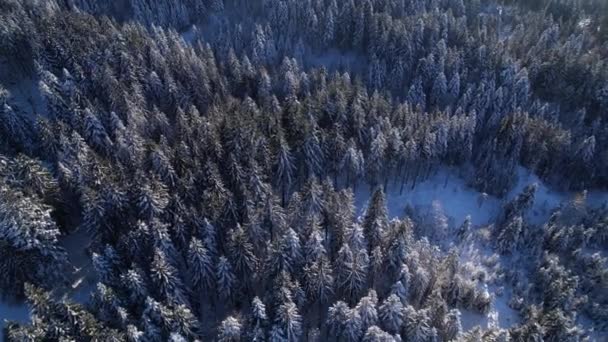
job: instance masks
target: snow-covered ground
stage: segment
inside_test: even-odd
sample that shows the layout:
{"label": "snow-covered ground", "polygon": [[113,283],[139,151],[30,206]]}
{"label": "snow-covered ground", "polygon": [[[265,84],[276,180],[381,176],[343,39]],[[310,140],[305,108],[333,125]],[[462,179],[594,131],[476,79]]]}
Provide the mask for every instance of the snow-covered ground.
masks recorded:
{"label": "snow-covered ground", "polygon": [[[21,301],[12,301],[8,299],[2,299],[0,302],[0,316],[2,319],[2,326],[4,326],[5,319],[6,320],[21,322],[25,322],[29,321],[29,310],[27,306]],[[0,341],[2,340],[2,336],[0,333]]]}
{"label": "snow-covered ground", "polygon": [[[495,221],[505,203],[521,193],[526,186],[536,183],[538,186],[535,197],[534,205],[526,218],[529,223],[541,224],[549,218],[553,210],[574,197],[576,193],[553,191],[535,175],[521,166],[518,170],[518,182],[505,198],[501,199],[480,193],[468,186],[463,178],[458,176],[455,170],[444,169],[419,184],[412,190],[406,188],[400,195],[400,185],[389,182],[386,192],[387,205],[390,218],[403,217],[407,206],[420,210],[428,210],[433,203],[438,204],[448,218],[450,229],[456,229],[464,220],[467,215],[471,216],[473,226],[479,228]],[[517,311],[509,307],[508,303],[511,298],[511,289],[507,287],[503,288],[493,284],[488,284],[488,290],[494,299],[490,315],[483,315],[461,308],[463,329],[468,330],[478,325],[483,329],[495,326],[509,328],[520,321]],[[492,275],[493,271],[483,262],[494,253],[491,245],[476,241],[471,245],[459,251],[461,264]],[[355,194],[355,203],[358,215],[363,215],[370,197],[370,187],[361,184]],[[601,206],[608,202],[608,194],[601,192],[588,192],[586,204],[593,207]],[[501,267],[508,267],[509,261],[499,257],[497,263],[503,263]]]}
{"label": "snow-covered ground", "polygon": [[[498,212],[501,200],[488,196],[480,208],[478,202],[480,193],[466,185],[465,181],[461,178],[456,176],[453,171],[445,169],[433,175],[428,179],[417,184],[412,191],[407,185],[402,194],[400,194],[400,185],[389,181],[386,193],[389,218],[403,217],[406,206],[410,206],[414,208],[427,207],[434,201],[438,202],[446,215],[455,221],[453,224],[461,224],[467,215],[471,215],[473,224],[480,225],[489,222]],[[360,184],[355,194],[355,204],[359,214],[363,214],[370,196],[370,188],[366,185]],[[448,181],[446,186],[446,179],[449,175]]]}
{"label": "snow-covered ground", "polygon": [[62,239],[61,244],[68,253],[68,258],[73,268],[71,287],[65,290],[65,294],[74,301],[81,303],[85,303],[89,298],[89,294],[94,290],[95,282],[95,274],[90,257],[87,253],[87,249],[90,243],[90,235],[85,229],[80,229]]}
{"label": "snow-covered ground", "polygon": [[6,321],[13,321],[17,322],[24,323],[29,321],[29,309],[26,304],[21,301],[15,302],[4,299],[0,299],[0,342],[4,342],[4,336],[3,332]]}
{"label": "snow-covered ground", "polygon": [[[552,211],[563,203],[572,199],[575,193],[554,191],[547,186],[535,175],[523,167],[518,167],[518,182],[504,199],[500,199],[493,196],[486,195],[479,205],[482,194],[467,185],[465,180],[457,175],[454,170],[443,169],[424,181],[417,184],[413,191],[406,187],[400,195],[400,185],[389,181],[386,193],[388,209],[390,218],[402,217],[407,204],[413,207],[429,207],[434,201],[438,202],[446,215],[452,219],[451,226],[462,224],[467,215],[471,215],[473,225],[483,225],[493,221],[500,212],[502,205],[522,192],[526,186],[536,183],[538,186],[533,207],[526,218],[529,222],[536,223],[544,222],[550,215]],[[360,183],[355,194],[355,204],[359,214],[363,213],[370,197],[370,188]],[[604,205],[608,200],[608,193],[591,191],[587,195],[587,204],[593,207]]]}
{"label": "snow-covered ground", "polygon": [[[71,234],[66,236],[61,240],[60,244],[68,253],[68,258],[73,268],[73,273],[71,276],[71,286],[66,289],[59,289],[56,294],[59,296],[64,295],[73,300],[80,303],[85,303],[89,298],[90,293],[94,290],[95,277],[90,258],[85,251],[90,242],[90,238],[86,231],[81,229]],[[12,301],[5,299],[0,299],[0,342],[4,341],[2,331],[6,321],[14,321],[24,323],[29,321],[29,310],[24,301]]]}

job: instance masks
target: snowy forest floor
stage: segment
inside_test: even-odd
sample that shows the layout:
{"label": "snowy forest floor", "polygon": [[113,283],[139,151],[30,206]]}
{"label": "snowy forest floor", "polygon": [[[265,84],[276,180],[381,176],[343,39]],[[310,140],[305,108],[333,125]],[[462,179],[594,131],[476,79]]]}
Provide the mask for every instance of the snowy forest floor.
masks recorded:
{"label": "snowy forest floor", "polygon": [[[420,213],[428,211],[432,204],[438,205],[447,217],[450,229],[456,229],[464,220],[466,216],[470,215],[475,230],[483,229],[485,225],[495,220],[505,202],[515,197],[526,186],[533,183],[538,183],[535,203],[527,218],[529,223],[543,223],[550,215],[552,210],[572,198],[573,194],[553,191],[545,185],[534,174],[523,168],[518,168],[518,183],[503,200],[487,195],[481,203],[482,194],[469,187],[456,170],[444,168],[426,180],[417,184],[415,188],[406,187],[401,195],[399,184],[388,183],[386,194],[389,218],[404,217],[406,207],[410,206]],[[73,271],[69,288],[57,293],[80,303],[86,302],[95,285],[95,276],[92,270],[90,258],[86,251],[90,238],[86,230],[79,230],[61,239],[61,244],[68,252]],[[483,329],[496,324],[502,328],[510,327],[519,321],[518,313],[508,306],[511,290],[490,284],[488,289],[493,298],[493,305],[489,315],[483,315],[462,309],[462,319],[463,327],[466,331],[478,325]],[[473,244],[459,250],[461,264],[475,271],[482,271],[490,275],[494,272],[483,261],[494,254],[491,244],[476,240]],[[0,317],[2,321],[9,320],[24,322],[29,319],[27,306],[22,302],[16,302],[3,299],[0,303]],[[371,196],[370,187],[360,183],[355,192],[355,202],[357,215],[362,215]],[[601,205],[608,198],[606,193],[588,192],[588,205],[594,206]],[[501,257],[497,263],[508,267],[510,261]],[[446,241],[448,249],[451,242]]]}

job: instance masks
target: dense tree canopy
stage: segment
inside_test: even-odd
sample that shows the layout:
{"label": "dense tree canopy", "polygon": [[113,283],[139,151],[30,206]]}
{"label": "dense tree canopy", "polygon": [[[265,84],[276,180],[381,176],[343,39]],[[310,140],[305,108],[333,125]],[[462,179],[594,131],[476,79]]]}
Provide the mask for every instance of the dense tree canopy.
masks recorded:
{"label": "dense tree canopy", "polygon": [[[32,311],[30,324],[8,323],[5,333],[8,341],[322,341],[453,341],[577,341],[585,335],[576,318],[584,315],[600,333],[608,330],[608,271],[604,252],[608,245],[608,209],[587,206],[585,192],[556,210],[544,224],[529,220],[538,186],[532,184],[508,202],[489,227],[450,221],[437,201],[425,209],[408,208],[403,218],[390,219],[387,207],[386,189],[410,190],[445,166],[468,171],[467,183],[487,196],[504,197],[514,186],[519,165],[527,168],[560,191],[608,188],[608,75],[605,4],[600,1],[362,0],[176,0],[66,1],[0,0],[0,289],[5,296],[25,296]],[[93,277],[97,283],[89,301],[79,305],[58,297],[68,286],[71,264],[59,240],[79,229],[87,232]],[[490,316],[495,308],[488,287],[501,288],[511,307],[521,312],[522,321],[506,330],[495,325],[463,331],[462,310]],[[496,254],[484,261],[493,271],[492,277],[461,262],[469,247],[483,240]],[[363,188],[372,194],[361,217],[356,217],[354,193]]]}

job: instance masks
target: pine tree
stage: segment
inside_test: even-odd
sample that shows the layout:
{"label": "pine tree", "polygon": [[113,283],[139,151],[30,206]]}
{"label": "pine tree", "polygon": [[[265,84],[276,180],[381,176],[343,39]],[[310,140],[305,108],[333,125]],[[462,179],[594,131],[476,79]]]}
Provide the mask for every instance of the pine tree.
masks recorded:
{"label": "pine tree", "polygon": [[144,275],[142,270],[134,265],[134,266],[125,273],[121,275],[121,283],[128,291],[130,300],[132,304],[141,304],[149,295],[148,289],[145,280]]}
{"label": "pine tree", "polygon": [[369,154],[366,159],[366,171],[369,182],[371,186],[375,186],[379,183],[381,178],[385,176],[386,160],[385,156],[387,148],[387,143],[386,139],[382,133],[379,133],[371,142],[370,150]]}
{"label": "pine tree", "polygon": [[179,334],[185,338],[194,339],[198,336],[198,329],[199,331],[198,321],[186,305],[181,304],[174,308],[171,316],[172,320],[172,331]]}
{"label": "pine tree", "polygon": [[404,305],[407,304],[408,292],[407,288],[405,286],[401,281],[397,281],[396,283],[391,286],[391,290],[390,292],[398,297]]}
{"label": "pine tree", "polygon": [[345,240],[349,247],[353,250],[362,250],[367,251],[367,244],[362,227],[358,223],[354,223],[346,232]]}
{"label": "pine tree", "polygon": [[346,326],[346,322],[350,309],[346,303],[342,301],[336,301],[333,305],[329,307],[328,312],[327,319],[326,323],[328,327],[330,336],[338,340],[343,337]]}
{"label": "pine tree", "polygon": [[110,140],[104,127],[101,123],[88,107],[87,109],[84,110],[84,123],[85,127],[84,136],[88,143],[101,152],[106,153],[112,144],[111,140]]}
{"label": "pine tree", "polygon": [[535,194],[538,188],[538,184],[534,183],[525,187],[523,191],[519,194],[511,201],[506,204],[504,210],[504,220],[510,219],[518,215],[523,215],[534,205]]}
{"label": "pine tree", "polygon": [[523,221],[521,216],[517,216],[512,218],[509,222],[507,222],[500,232],[497,238],[497,246],[498,250],[501,254],[505,254],[514,252],[517,247],[523,231]]}
{"label": "pine tree", "polygon": [[405,327],[408,340],[420,342],[430,340],[432,334],[432,330],[430,324],[430,319],[426,310],[419,310],[417,311],[411,307],[407,307],[406,312],[404,315],[406,318]]}
{"label": "pine tree", "polygon": [[379,310],[379,316],[380,322],[387,332],[392,333],[399,333],[403,327],[404,321],[404,312],[402,303],[396,295],[391,295],[380,305]]}
{"label": "pine tree", "polygon": [[300,339],[302,332],[302,319],[295,304],[292,302],[287,302],[278,307],[273,328],[273,330],[278,331],[285,341],[297,341]]}
{"label": "pine tree", "polygon": [[182,282],[179,276],[179,272],[169,262],[165,253],[157,247],[154,251],[154,258],[150,267],[152,280],[156,287],[159,295],[163,298],[174,301],[177,303],[187,304],[187,299],[183,291],[183,287]]}
{"label": "pine tree", "polygon": [[126,329],[126,338],[128,342],[139,342],[143,341],[144,337],[144,333],[141,331],[135,326],[131,324],[129,324]]}
{"label": "pine tree", "polygon": [[377,189],[372,196],[370,203],[365,213],[362,224],[365,236],[368,243],[368,249],[370,252],[377,247],[382,246],[384,231],[388,224],[388,213],[386,205],[386,201],[384,193],[381,189]]}
{"label": "pine tree", "polygon": [[211,256],[208,250],[204,247],[202,242],[196,238],[192,238],[189,246],[188,255],[188,269],[191,276],[192,285],[196,288],[210,290],[213,288],[215,276],[214,271],[214,264]]}
{"label": "pine tree", "polygon": [[[51,214],[51,207],[43,203],[39,196],[33,195],[29,196],[24,192],[6,185],[0,188],[0,242],[2,246],[0,250],[0,270],[6,275],[0,282],[0,288],[4,291],[15,294],[22,293],[24,282],[30,282],[34,284],[51,283],[60,283],[65,281],[67,261],[67,252],[57,244],[60,232]],[[0,159],[2,166],[7,164]],[[9,177],[16,177],[11,172]]]}
{"label": "pine tree", "polygon": [[362,298],[356,306],[355,310],[357,310],[361,320],[361,329],[366,332],[369,328],[378,324],[378,313],[376,308],[378,301],[376,292],[373,289],[369,291],[368,295]]}
{"label": "pine tree", "polygon": [[294,178],[295,167],[293,157],[287,142],[283,139],[279,139],[279,143],[276,154],[275,175],[276,184],[281,188],[282,203],[284,207]]}
{"label": "pine tree", "polygon": [[446,77],[443,72],[439,72],[439,73],[435,78],[433,82],[432,90],[430,99],[432,105],[437,106],[443,108],[447,102],[448,88]]}
{"label": "pine tree", "polygon": [[384,331],[382,331],[379,327],[375,326],[370,326],[367,330],[364,337],[363,338],[363,342],[396,342],[395,338],[388,333]]}
{"label": "pine tree", "polygon": [[361,250],[356,253],[352,252],[349,246],[344,244],[338,253],[334,266],[337,273],[337,283],[345,298],[350,302],[356,302],[359,296],[365,287],[367,280],[367,275],[369,262],[369,258],[365,250]]}
{"label": "pine tree", "polygon": [[301,150],[302,155],[306,172],[305,175],[309,177],[317,175],[322,175],[324,174],[322,166],[324,165],[324,157],[319,138],[319,133],[314,127],[306,136],[303,144]]}
{"label": "pine tree", "polygon": [[152,152],[150,157],[153,170],[157,175],[166,185],[170,187],[175,186],[177,179],[177,175],[168,157],[164,153],[161,149],[161,147],[156,147]]}
{"label": "pine tree", "polygon": [[301,191],[301,196],[303,209],[305,214],[309,216],[319,214],[323,208],[324,204],[323,194],[323,190],[321,186],[315,177],[310,177],[304,185]]}
{"label": "pine tree", "polygon": [[32,148],[30,147],[31,141],[30,134],[31,124],[27,121],[25,117],[18,114],[16,112],[7,102],[8,95],[8,91],[0,87],[0,119],[2,123],[0,126],[0,131],[3,132],[4,137],[1,141],[9,142],[19,148],[26,149]]}
{"label": "pine tree", "polygon": [[[456,102],[459,98],[461,90],[460,75],[457,71],[452,77],[449,82],[447,89],[448,98],[448,102],[451,104],[455,104]],[[462,0],[450,0],[453,1],[459,1],[462,5]]]}
{"label": "pine tree", "polygon": [[302,266],[302,250],[299,237],[291,227],[281,239],[273,245],[270,253],[270,257],[268,261],[270,266],[268,270],[275,275],[283,271],[295,274],[295,272]]}
{"label": "pine tree", "polygon": [[461,312],[457,309],[453,309],[448,312],[444,326],[444,339],[448,341],[452,340],[457,339],[462,332],[463,331],[461,321]]}
{"label": "pine tree", "polygon": [[220,326],[218,329],[218,341],[225,342],[237,342],[241,341],[242,333],[242,328],[241,324],[235,317],[229,316],[221,322]]}
{"label": "pine tree", "polygon": [[411,222],[407,219],[397,223],[397,228],[394,236],[389,236],[386,240],[391,242],[385,255],[387,267],[388,266],[389,275],[394,278],[398,277],[407,258],[410,244],[408,235],[411,228]]}
{"label": "pine tree", "polygon": [[257,266],[257,259],[254,253],[254,246],[249,240],[248,236],[241,226],[237,224],[237,228],[231,231],[227,245],[230,258],[234,267],[235,272],[239,278],[241,284],[249,284],[250,275],[255,273]]}
{"label": "pine tree", "polygon": [[144,330],[147,338],[154,341],[162,339],[165,335],[161,333],[161,331],[166,332],[171,330],[170,309],[150,297],[148,297],[145,302],[142,318]]}
{"label": "pine tree", "polygon": [[464,15],[465,15],[465,5],[463,1],[464,0],[450,0],[449,3],[455,17],[460,17]]}
{"label": "pine tree", "polygon": [[304,274],[304,285],[308,294],[313,300],[317,300],[321,303],[325,303],[332,297],[334,288],[334,282],[333,271],[330,263],[326,256],[322,255],[317,259],[310,266],[306,266],[303,270]]}
{"label": "pine tree", "polygon": [[[328,168],[329,173],[333,174],[334,187],[337,187],[340,173],[342,168],[342,161],[347,148],[346,143],[342,131],[343,130],[340,124],[336,124],[330,133],[329,140],[326,144],[325,153],[327,157]],[[332,108],[332,111],[342,112],[343,108],[337,108],[339,109]],[[335,116],[341,115],[340,113],[336,113]]]}
{"label": "pine tree", "polygon": [[307,231],[311,231],[308,235],[308,239],[304,245],[303,251],[304,257],[304,262],[306,265],[310,265],[317,261],[321,258],[327,255],[327,251],[325,247],[325,241],[320,230],[317,219],[313,217],[313,219],[309,221]]}
{"label": "pine tree", "polygon": [[492,298],[487,288],[487,285],[484,285],[484,289],[478,293],[475,297],[473,302],[473,306],[478,312],[483,313],[485,314],[489,312],[491,304],[492,304]]}
{"label": "pine tree", "polygon": [[448,225],[447,218],[444,213],[440,202],[436,200],[431,203],[431,207],[424,221],[424,230],[422,230],[420,235],[429,237],[435,241],[443,241],[448,235]]}
{"label": "pine tree", "polygon": [[407,99],[408,103],[412,105],[413,108],[420,107],[423,111],[426,107],[426,100],[427,102],[425,91],[424,93],[423,82],[419,77],[415,79],[413,84],[411,85],[407,95]]}
{"label": "pine tree", "polygon": [[252,300],[250,312],[249,316],[247,320],[246,335],[246,339],[253,341],[264,341],[265,339],[267,326],[268,324],[268,319],[266,311],[266,307],[262,301],[257,297]]}
{"label": "pine tree", "polygon": [[168,198],[165,187],[158,182],[154,181],[150,182],[145,182],[146,177],[143,177],[144,183],[139,186],[138,187],[136,203],[139,214],[142,219],[149,220],[160,215],[167,205],[168,203]]}
{"label": "pine tree", "polygon": [[235,276],[233,272],[233,267],[225,256],[220,256],[218,261],[216,265],[215,277],[217,284],[217,290],[221,298],[225,300],[232,300],[235,291],[236,281]]}
{"label": "pine tree", "polygon": [[364,168],[364,159],[361,151],[357,147],[355,141],[351,139],[348,142],[346,152],[343,157],[342,163],[344,171],[346,172],[346,186],[351,186],[355,187],[358,179],[362,175]]}
{"label": "pine tree", "polygon": [[357,310],[351,309],[348,313],[345,325],[343,336],[346,341],[352,342],[356,341],[360,341],[363,333],[362,329],[362,325],[361,318]]}
{"label": "pine tree", "polygon": [[464,221],[457,231],[457,236],[460,241],[462,241],[466,240],[469,235],[471,231],[471,216],[467,214]]}

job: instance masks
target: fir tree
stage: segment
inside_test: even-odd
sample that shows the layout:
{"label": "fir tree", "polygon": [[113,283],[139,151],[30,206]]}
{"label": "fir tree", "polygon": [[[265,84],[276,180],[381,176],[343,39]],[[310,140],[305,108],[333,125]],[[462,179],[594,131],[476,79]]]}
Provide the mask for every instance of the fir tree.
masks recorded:
{"label": "fir tree", "polygon": [[242,333],[242,326],[240,322],[235,318],[231,316],[222,321],[218,330],[218,341],[227,342],[237,342],[241,341]]}
{"label": "fir tree", "polygon": [[379,310],[379,316],[380,322],[387,332],[392,333],[399,333],[403,327],[404,321],[404,312],[402,303],[396,295],[391,295],[380,305]]}

